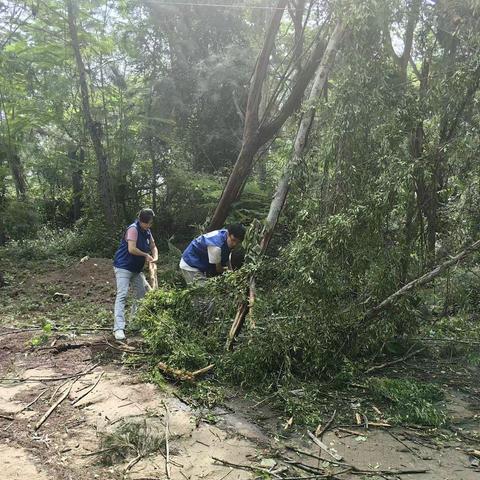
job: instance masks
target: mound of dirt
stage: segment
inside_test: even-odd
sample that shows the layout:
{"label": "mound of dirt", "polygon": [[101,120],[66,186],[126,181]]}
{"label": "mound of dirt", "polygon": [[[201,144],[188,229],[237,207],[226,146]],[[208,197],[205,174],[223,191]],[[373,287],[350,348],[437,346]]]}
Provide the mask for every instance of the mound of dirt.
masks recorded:
{"label": "mound of dirt", "polygon": [[111,282],[114,278],[113,268],[111,259],[101,258],[88,258],[84,260],[82,259],[66,269],[56,271],[43,275],[40,282],[62,282],[66,281],[75,282],[91,282],[93,279],[99,283]]}
{"label": "mound of dirt", "polygon": [[[51,290],[56,289],[60,293],[73,298],[84,299],[96,303],[111,303],[112,298],[115,294],[115,278],[111,259],[99,258],[87,258],[78,261],[66,269],[56,270],[39,275],[30,279],[27,284],[33,285]],[[61,302],[62,296],[58,296]]]}

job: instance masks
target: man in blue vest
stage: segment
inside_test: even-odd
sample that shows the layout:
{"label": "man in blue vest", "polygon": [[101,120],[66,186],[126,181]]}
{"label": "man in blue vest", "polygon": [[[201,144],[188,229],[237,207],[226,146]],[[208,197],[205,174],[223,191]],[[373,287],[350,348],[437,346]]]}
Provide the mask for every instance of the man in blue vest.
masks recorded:
{"label": "man in blue vest", "polygon": [[228,269],[229,258],[231,250],[240,245],[245,236],[245,228],[240,224],[232,224],[225,229],[217,230],[201,235],[193,240],[184,251],[179,265],[183,276],[188,284],[198,281],[202,281],[206,279],[207,275],[211,273],[215,275],[221,274]]}
{"label": "man in blue vest", "polygon": [[[158,252],[152,235],[150,229],[155,215],[151,209],[145,208],[140,211],[137,220],[128,227],[123,235],[118,249],[115,255],[113,264],[116,278],[117,290],[114,315],[114,335],[116,340],[125,340],[125,304],[130,283],[132,283],[135,293],[136,299],[140,299],[144,297],[148,284],[142,271],[146,262],[156,262],[158,259]],[[132,315],[134,315],[136,308],[136,302],[134,302],[132,310]]]}

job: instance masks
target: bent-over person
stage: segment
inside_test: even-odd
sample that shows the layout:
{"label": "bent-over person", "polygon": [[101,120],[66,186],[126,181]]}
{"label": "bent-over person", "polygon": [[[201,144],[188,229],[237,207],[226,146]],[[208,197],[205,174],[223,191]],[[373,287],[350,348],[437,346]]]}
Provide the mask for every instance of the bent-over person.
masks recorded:
{"label": "bent-over person", "polygon": [[179,266],[182,274],[188,285],[197,281],[204,281],[210,275],[217,275],[222,273],[228,269],[229,257],[232,250],[236,247],[241,244],[245,236],[245,227],[240,224],[233,224],[224,229],[216,230],[199,236],[192,241],[184,251]]}

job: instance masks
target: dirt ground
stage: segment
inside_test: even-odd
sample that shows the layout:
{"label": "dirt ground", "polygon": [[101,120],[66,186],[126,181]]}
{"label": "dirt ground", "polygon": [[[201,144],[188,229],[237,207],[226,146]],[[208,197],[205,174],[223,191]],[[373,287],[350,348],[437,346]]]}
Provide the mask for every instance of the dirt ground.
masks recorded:
{"label": "dirt ground", "polygon": [[[211,410],[194,408],[173,384],[161,389],[146,381],[142,369],[125,361],[129,352],[138,348],[142,339],[131,338],[128,344],[115,343],[109,331],[114,294],[114,280],[110,259],[90,259],[58,267],[46,264],[32,270],[9,263],[6,267],[8,285],[0,290],[0,462],[3,480],[86,479],[199,479],[306,478],[393,478],[427,480],[479,480],[480,420],[478,370],[462,379],[462,371],[444,382],[451,416],[451,429],[434,433],[420,428],[359,427],[355,425],[338,425],[335,421],[322,438],[328,452],[313,443],[304,428],[284,428],[284,421],[269,409],[268,401],[254,402],[237,395]],[[128,424],[140,424],[152,434],[164,439],[168,435],[168,463],[166,446],[147,455],[130,453],[108,465],[100,461],[105,436]],[[49,333],[38,327],[47,319],[58,327]],[[64,397],[42,424],[41,418]],[[438,376],[447,371],[447,366],[438,366]],[[332,401],[332,414],[336,407]]]}

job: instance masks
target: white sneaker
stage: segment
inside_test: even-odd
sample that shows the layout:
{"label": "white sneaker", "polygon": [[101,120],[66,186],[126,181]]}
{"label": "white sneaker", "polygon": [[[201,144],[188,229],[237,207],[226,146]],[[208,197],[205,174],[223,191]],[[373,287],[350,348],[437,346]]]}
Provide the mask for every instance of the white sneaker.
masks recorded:
{"label": "white sneaker", "polygon": [[123,330],[117,330],[114,332],[114,336],[116,340],[121,341],[126,339],[125,334]]}

